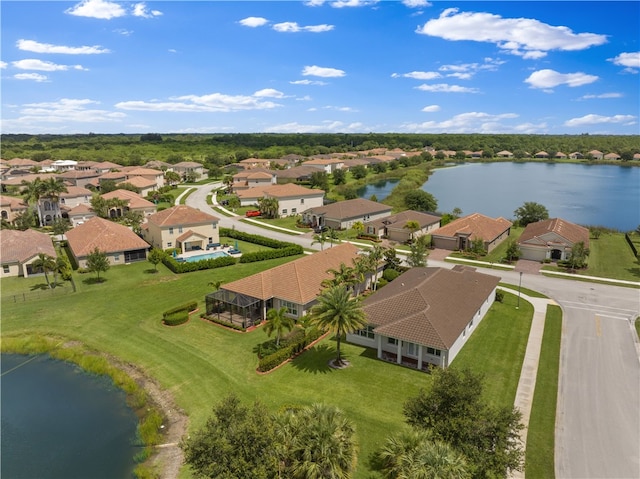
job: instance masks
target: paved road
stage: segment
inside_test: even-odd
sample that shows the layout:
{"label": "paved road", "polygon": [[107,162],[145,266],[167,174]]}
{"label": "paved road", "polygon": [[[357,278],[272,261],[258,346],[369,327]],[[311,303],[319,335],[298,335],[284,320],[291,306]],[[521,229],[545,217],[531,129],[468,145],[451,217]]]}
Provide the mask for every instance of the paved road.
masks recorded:
{"label": "paved road", "polygon": [[[636,289],[552,278],[540,275],[523,274],[521,286],[544,293],[562,306],[564,321],[562,338],[558,406],[556,421],[556,478],[561,479],[640,479],[640,361],[630,320],[640,315],[640,291]],[[212,186],[208,185],[200,188],[188,197],[187,204],[221,217],[221,225],[263,235],[261,228],[215,213],[205,201]],[[269,236],[286,241],[295,242],[312,249],[310,238],[269,231]],[[517,285],[520,279],[518,272],[477,268],[481,271],[500,276],[503,281]],[[429,260],[430,266],[452,267],[451,263]]]}

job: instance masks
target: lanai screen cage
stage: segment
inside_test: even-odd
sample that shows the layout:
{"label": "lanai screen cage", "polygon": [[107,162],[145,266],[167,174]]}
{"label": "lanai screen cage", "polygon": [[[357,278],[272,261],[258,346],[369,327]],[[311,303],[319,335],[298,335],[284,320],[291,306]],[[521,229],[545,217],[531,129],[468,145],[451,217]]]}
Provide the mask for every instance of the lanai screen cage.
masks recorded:
{"label": "lanai screen cage", "polygon": [[209,294],[205,297],[206,305],[206,312],[207,316],[215,316],[218,320],[225,321],[245,328],[261,322],[262,318],[262,300],[246,295],[222,289]]}

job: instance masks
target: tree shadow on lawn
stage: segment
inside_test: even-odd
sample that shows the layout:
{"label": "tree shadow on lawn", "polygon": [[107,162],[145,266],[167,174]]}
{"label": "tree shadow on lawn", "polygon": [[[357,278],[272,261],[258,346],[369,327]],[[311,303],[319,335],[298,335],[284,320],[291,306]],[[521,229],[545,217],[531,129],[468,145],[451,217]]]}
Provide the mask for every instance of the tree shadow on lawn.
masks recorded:
{"label": "tree shadow on lawn", "polygon": [[82,282],[87,285],[90,285],[101,284],[107,281],[107,279],[102,277],[99,278],[95,277],[88,277],[90,278],[83,279]]}
{"label": "tree shadow on lawn", "polygon": [[41,290],[49,290],[50,288],[48,284],[44,283],[38,283],[40,284],[35,284],[30,287],[31,292],[32,291]]}
{"label": "tree shadow on lawn", "polygon": [[142,272],[145,274],[155,274],[159,273],[159,270],[152,268],[148,268],[150,269],[146,269]]}
{"label": "tree shadow on lawn", "polygon": [[292,360],[291,363],[295,368],[305,372],[316,374],[321,373],[326,374],[335,370],[329,366],[329,362],[335,358],[337,353],[335,349],[325,344],[319,344],[305,351],[300,355]]}
{"label": "tree shadow on lawn", "polygon": [[[630,267],[632,268],[627,268],[627,271],[631,274],[637,278],[640,278],[640,267]],[[640,264],[640,262],[635,263],[638,264]]]}

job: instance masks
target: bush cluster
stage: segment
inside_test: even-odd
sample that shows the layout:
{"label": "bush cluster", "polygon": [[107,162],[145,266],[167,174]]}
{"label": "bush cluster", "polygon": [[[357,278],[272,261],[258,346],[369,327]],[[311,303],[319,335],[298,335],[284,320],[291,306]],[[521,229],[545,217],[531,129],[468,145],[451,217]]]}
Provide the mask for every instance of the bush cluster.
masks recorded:
{"label": "bush cluster", "polygon": [[202,318],[220,325],[239,331],[244,332],[246,332],[246,328],[244,328],[235,324],[230,322],[217,319],[215,316],[208,316],[205,314],[201,314],[201,318]]}
{"label": "bush cluster", "polygon": [[286,242],[258,235],[247,233],[233,229],[225,228],[220,228],[220,236],[223,236],[248,242],[276,249],[284,248],[293,245],[293,243]]}
{"label": "bush cluster", "polygon": [[292,245],[277,249],[258,251],[251,253],[244,253],[239,260],[240,263],[247,263],[260,261],[302,254],[304,251],[302,247],[303,246],[291,244]]}
{"label": "bush cluster", "polygon": [[175,326],[186,323],[189,318],[189,312],[197,309],[197,302],[194,301],[189,303],[173,308],[164,312],[163,315],[163,324],[170,326]]}
{"label": "bush cluster", "polygon": [[306,333],[296,341],[292,341],[291,343],[275,352],[260,359],[257,368],[259,372],[265,372],[270,371],[301,351],[312,342],[319,338],[323,334],[322,331],[316,330],[315,329]]}
{"label": "bush cluster", "polygon": [[179,274],[189,272],[222,267],[233,265],[237,262],[236,258],[229,256],[225,256],[217,258],[206,259],[195,262],[178,262],[170,255],[166,255],[163,259],[163,264],[174,273]]}

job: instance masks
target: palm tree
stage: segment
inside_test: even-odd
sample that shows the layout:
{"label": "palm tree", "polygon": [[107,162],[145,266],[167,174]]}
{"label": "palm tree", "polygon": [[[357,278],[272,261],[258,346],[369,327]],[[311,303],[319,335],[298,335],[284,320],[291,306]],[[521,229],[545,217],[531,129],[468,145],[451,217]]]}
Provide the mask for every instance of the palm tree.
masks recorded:
{"label": "palm tree", "polygon": [[344,284],[348,287],[353,286],[355,277],[354,274],[354,268],[348,266],[344,263],[341,263],[338,269],[330,269],[326,271],[334,277],[323,280],[320,284],[324,287],[330,287],[339,285]]}
{"label": "palm tree", "polygon": [[32,268],[37,269],[41,269],[44,273],[47,284],[50,289],[53,288],[51,284],[48,277],[48,272],[55,270],[56,266],[56,260],[51,256],[44,253],[39,253],[37,259],[32,262]]}
{"label": "palm tree", "polygon": [[374,460],[379,466],[384,479],[469,479],[471,475],[465,458],[448,444],[437,440],[432,440],[427,432],[423,431],[410,430],[388,437],[383,447],[375,453]]}
{"label": "palm tree", "polygon": [[354,470],[357,460],[357,445],[355,441],[355,429],[353,425],[337,407],[323,404],[314,404],[305,408],[286,411],[283,415],[278,418],[279,426],[276,434],[280,437],[278,443],[284,445],[278,449],[278,457],[281,467],[282,477],[290,477],[296,479],[349,479]]}
{"label": "palm tree", "polygon": [[409,220],[404,226],[403,228],[408,229],[410,232],[410,240],[412,243],[414,239],[414,235],[419,229],[420,231],[420,225],[418,221],[413,220]]}
{"label": "palm tree", "polygon": [[263,197],[258,200],[259,209],[262,215],[267,218],[279,218],[279,202],[277,198],[271,197]]}
{"label": "palm tree", "polygon": [[328,237],[331,247],[332,247],[335,241],[336,243],[339,239],[338,235],[335,229],[331,228],[330,228],[328,232]]}
{"label": "palm tree", "polygon": [[368,255],[370,271],[373,276],[372,283],[372,290],[375,291],[377,287],[377,276],[378,266],[384,257],[385,250],[387,249],[379,245],[374,245],[370,251]]}
{"label": "palm tree", "polygon": [[43,189],[42,180],[37,176],[33,181],[29,182],[25,180],[21,182],[23,186],[21,193],[23,195],[24,199],[27,204],[31,205],[33,211],[37,212],[38,220],[38,225],[42,225],[42,221],[39,208],[37,207],[39,199],[42,195]]}
{"label": "palm tree", "polygon": [[318,302],[312,307],[310,321],[320,329],[325,331],[329,331],[335,333],[337,342],[337,357],[333,364],[340,366],[344,364],[341,357],[340,347],[342,336],[347,333],[350,333],[365,327],[367,323],[360,301],[357,299],[352,299],[349,291],[346,285],[342,284],[324,290],[318,297]]}
{"label": "palm tree", "polygon": [[216,280],[209,282],[207,285],[213,287],[214,292],[219,290],[223,282],[222,280]]}
{"label": "palm tree", "polygon": [[352,273],[353,283],[355,287],[356,297],[360,294],[360,287],[365,281],[367,273],[370,271],[369,260],[368,256],[359,256],[354,262],[354,266],[352,269]]}
{"label": "palm tree", "polygon": [[284,330],[291,331],[295,324],[295,320],[287,315],[288,311],[286,307],[282,307],[278,309],[270,309],[267,313],[267,322],[264,327],[265,332],[269,338],[275,330],[276,336],[276,346],[279,346],[279,342]]}
{"label": "palm tree", "polygon": [[311,242],[311,246],[312,246],[317,243],[321,245],[321,252],[323,249],[323,244],[327,242],[328,238],[327,232],[325,230],[321,230],[320,233],[314,234],[313,237],[313,241]]}

